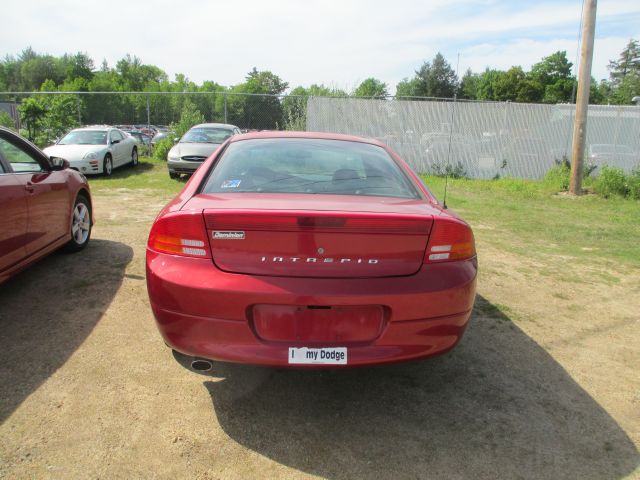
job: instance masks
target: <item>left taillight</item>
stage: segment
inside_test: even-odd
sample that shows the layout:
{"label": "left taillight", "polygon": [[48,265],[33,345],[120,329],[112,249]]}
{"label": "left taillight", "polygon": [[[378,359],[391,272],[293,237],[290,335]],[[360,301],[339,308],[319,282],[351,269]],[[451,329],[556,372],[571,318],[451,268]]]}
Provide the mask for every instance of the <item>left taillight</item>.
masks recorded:
{"label": "left taillight", "polygon": [[158,252],[190,257],[205,258],[211,258],[209,248],[206,230],[203,217],[201,212],[173,212],[162,216],[156,220],[152,227],[148,241],[148,248]]}

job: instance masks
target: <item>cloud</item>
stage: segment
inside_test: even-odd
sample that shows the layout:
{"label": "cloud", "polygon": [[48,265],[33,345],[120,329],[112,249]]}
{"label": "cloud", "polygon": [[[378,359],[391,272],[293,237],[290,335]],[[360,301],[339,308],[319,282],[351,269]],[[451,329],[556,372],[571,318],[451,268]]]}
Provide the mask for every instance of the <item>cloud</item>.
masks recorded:
{"label": "cloud", "polygon": [[[367,77],[374,76],[388,83],[391,91],[402,77],[412,76],[415,69],[441,51],[454,64],[457,52],[461,53],[460,71],[469,66],[478,72],[488,65],[499,68],[521,65],[525,68],[557,50],[567,50],[571,61],[575,55],[581,1],[577,0],[528,2],[513,2],[506,0],[398,0],[394,2],[355,0],[346,2],[334,0],[283,1],[205,2],[197,0],[142,2],[113,0],[107,4],[96,1],[62,0],[53,3],[30,0],[4,0],[2,18],[21,21],[4,21],[0,54],[15,54],[30,45],[37,51],[59,55],[66,52],[85,51],[99,64],[104,57],[112,66],[127,53],[138,55],[144,62],[157,65],[171,75],[182,72],[197,83],[206,79],[227,85],[240,83],[252,67],[272,70],[293,86],[323,83],[350,90]],[[594,73],[597,78],[605,77],[607,61],[617,56],[630,37],[640,38],[640,2],[623,0],[601,0],[599,7]]]}

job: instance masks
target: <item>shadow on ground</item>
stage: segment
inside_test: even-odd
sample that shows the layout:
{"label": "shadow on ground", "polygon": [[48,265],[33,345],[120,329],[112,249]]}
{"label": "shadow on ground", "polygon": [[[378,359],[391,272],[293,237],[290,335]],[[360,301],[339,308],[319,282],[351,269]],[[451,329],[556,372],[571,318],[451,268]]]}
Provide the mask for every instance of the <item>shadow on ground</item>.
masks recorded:
{"label": "shadow on ground", "polygon": [[479,296],[472,323],[462,343],[448,355],[416,363],[376,368],[335,371],[284,371],[215,363],[211,380],[204,383],[210,394],[217,419],[230,438],[242,445],[279,463],[304,472],[332,479],[367,478],[472,478],[616,479],[632,473],[639,463],[639,453],[624,431],[569,375],[556,361],[494,306]]}
{"label": "shadow on ground", "polygon": [[15,409],[72,355],[90,333],[108,307],[122,282],[126,267],[133,257],[133,249],[119,242],[92,239],[85,250],[75,254],[55,253],[35,264],[0,287],[0,422],[4,421]]}

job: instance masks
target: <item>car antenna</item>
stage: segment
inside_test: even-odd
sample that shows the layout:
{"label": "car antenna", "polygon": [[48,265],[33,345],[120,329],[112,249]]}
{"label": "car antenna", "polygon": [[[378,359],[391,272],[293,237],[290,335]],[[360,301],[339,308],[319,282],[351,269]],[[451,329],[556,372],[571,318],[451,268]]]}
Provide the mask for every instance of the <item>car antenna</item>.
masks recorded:
{"label": "car antenna", "polygon": [[[450,126],[448,148],[447,160],[445,170],[445,183],[443,199],[443,208],[446,209],[448,208],[446,201],[448,186],[448,182],[451,151],[451,146],[452,134],[454,126],[455,118],[455,113],[457,101],[457,85],[456,87],[456,91],[454,91],[453,103],[452,108]],[[456,74],[456,79],[458,79],[458,73],[459,65],[460,55],[459,51],[457,55]]]}

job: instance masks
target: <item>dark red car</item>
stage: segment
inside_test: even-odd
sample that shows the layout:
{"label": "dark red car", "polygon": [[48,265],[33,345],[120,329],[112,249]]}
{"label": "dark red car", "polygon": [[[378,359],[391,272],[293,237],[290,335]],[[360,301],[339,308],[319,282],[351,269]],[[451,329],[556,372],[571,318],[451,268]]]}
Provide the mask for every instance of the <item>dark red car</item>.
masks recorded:
{"label": "dark red car", "polygon": [[461,339],[474,303],[477,266],[474,238],[470,226],[441,205],[405,163],[382,143],[355,137],[320,133],[263,132],[236,136],[224,143],[197,171],[180,194],[162,210],[151,229],[147,250],[147,284],[152,308],[164,341],[173,349],[194,358],[193,368],[207,370],[211,359],[274,366],[334,366],[379,364],[427,357],[448,351]]}
{"label": "dark red car", "polygon": [[7,129],[0,127],[0,283],[45,255],[63,246],[69,251],[77,251],[83,249],[89,241],[93,221],[90,191],[86,179],[78,172],[68,168],[68,162],[62,159],[51,159],[31,143]]}

